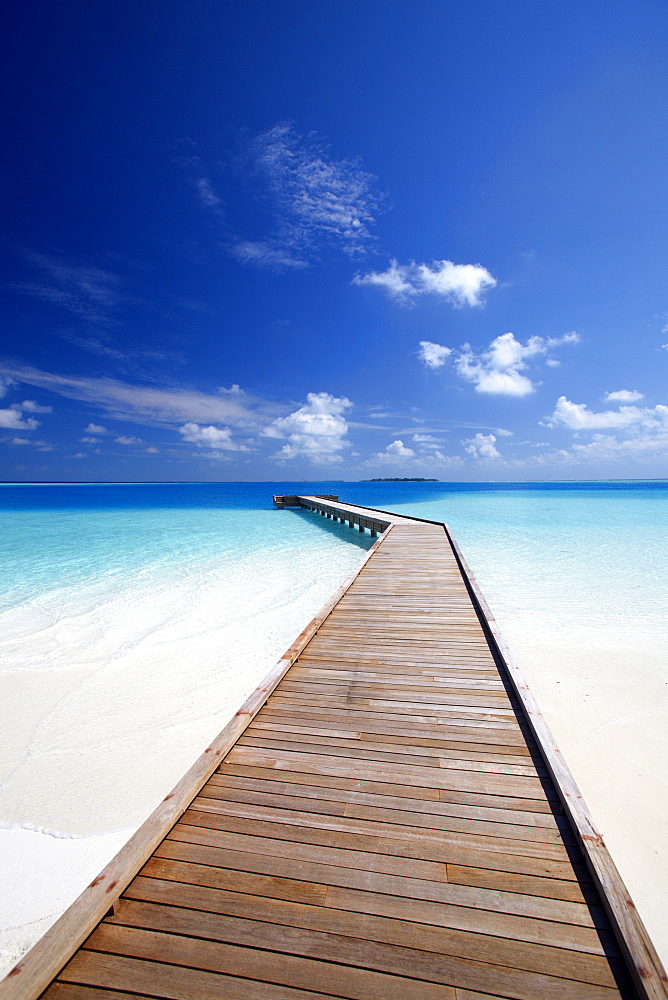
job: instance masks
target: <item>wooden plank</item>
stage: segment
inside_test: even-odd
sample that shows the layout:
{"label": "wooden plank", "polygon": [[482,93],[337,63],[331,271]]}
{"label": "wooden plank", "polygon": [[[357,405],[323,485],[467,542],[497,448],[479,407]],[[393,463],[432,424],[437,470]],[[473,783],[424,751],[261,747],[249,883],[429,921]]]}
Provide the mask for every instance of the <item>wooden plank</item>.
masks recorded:
{"label": "wooden plank", "polygon": [[49,989],[45,996],[52,1000],[135,1000],[142,994],[113,991],[63,982],[55,982]]}
{"label": "wooden plank", "polygon": [[[70,982],[94,983],[138,991],[139,995],[164,998],[168,1000],[255,1000],[322,1000],[322,993],[314,993],[308,989],[302,990],[211,971],[203,971],[195,967],[181,967],[161,961],[144,961],[124,956],[80,950],[63,972]],[[45,1000],[58,1000],[57,995],[52,996],[52,987],[45,995]],[[107,994],[111,998],[116,998],[118,993]]]}
{"label": "wooden plank", "polygon": [[[507,795],[530,799],[539,799],[544,791],[539,778],[512,775],[476,772],[444,766],[431,768],[417,765],[397,763],[387,765],[369,759],[364,769],[365,779],[397,784],[480,793],[490,795]],[[308,773],[320,773],[351,777],[358,777],[360,765],[351,758],[339,758],[334,755],[304,753],[294,750],[283,750],[277,753],[237,744],[230,752],[227,759],[230,764],[237,764],[274,767],[279,770],[288,769]]]}
{"label": "wooden plank", "polygon": [[[297,987],[314,987],[330,994],[333,990],[356,997],[355,979],[363,977],[382,977],[391,992],[384,995],[405,999],[410,993],[396,990],[402,978],[401,990],[413,981],[412,995],[423,999],[425,985],[446,987],[448,991],[444,996],[454,997],[453,982],[472,989],[497,989],[519,1000],[535,1000],[537,995],[550,1000],[573,1000],[573,980],[445,955],[436,955],[413,948],[392,946],[331,934],[323,934],[268,924],[259,927],[251,921],[238,921],[235,935],[230,920],[219,932],[220,918],[184,909],[152,906],[142,908],[142,922],[169,926],[170,932],[104,923],[96,930],[86,944],[86,949],[181,964]],[[578,1000],[611,1000],[619,992],[613,987],[577,981]],[[234,937],[234,945],[217,939],[219,933]],[[351,983],[347,990],[340,989],[346,979]],[[262,951],[257,948],[258,940],[262,941]]]}
{"label": "wooden plank", "polygon": [[[553,804],[545,799],[530,799],[510,796],[494,795],[450,789],[439,789],[412,784],[408,786],[404,784],[357,777],[354,782],[354,789],[373,794],[425,799],[493,809],[526,811],[530,813],[539,813],[550,814],[554,812]],[[298,771],[267,766],[234,765],[225,762],[216,773],[265,777],[273,775],[276,780],[308,785],[345,788],[351,785],[350,778],[321,770],[309,770],[305,767]]]}
{"label": "wooden plank", "polygon": [[[412,789],[405,789],[406,795],[382,794],[362,791],[343,782],[323,783],[329,779],[314,778],[312,785],[307,775],[304,784],[291,780],[281,780],[284,775],[274,770],[254,768],[252,778],[235,772],[245,770],[241,768],[230,768],[212,775],[206,787],[206,794],[214,796],[219,793],[241,801],[255,801],[253,795],[267,796],[278,805],[285,799],[296,803],[305,798],[311,810],[316,804],[320,811],[327,811],[328,802],[337,803],[345,809],[347,804],[418,813],[414,820],[417,825],[432,822],[437,825],[441,819],[457,818],[528,827],[527,838],[544,839],[549,836],[558,837],[567,821],[549,812],[531,812],[524,810],[503,809],[441,801],[436,797],[411,797]],[[566,826],[566,833],[570,833],[570,826]]]}
{"label": "wooden plank", "polygon": [[[412,822],[413,814],[406,814],[407,823],[401,824],[396,816],[394,823],[387,820],[388,809],[382,819],[347,814],[341,816],[324,814],[319,811],[296,810],[255,803],[237,802],[199,795],[192,803],[191,809],[213,814],[217,828],[229,828],[231,819],[241,827],[249,827],[250,820],[254,832],[260,835],[269,822],[274,829],[275,824],[298,827],[300,838],[304,830],[317,830],[352,835],[359,842],[360,837],[400,841],[402,851],[409,844],[418,844],[427,851],[433,848],[448,857],[462,847],[472,850],[489,851],[564,862],[569,860],[568,852],[561,840],[534,842],[522,837],[522,828],[516,828],[515,838],[505,838],[477,832],[465,821],[463,830],[455,831],[414,826]],[[186,821],[192,816],[190,812],[186,814]]]}
{"label": "wooden plank", "polygon": [[474,739],[448,739],[446,734],[434,728],[429,735],[422,735],[425,730],[409,726],[398,732],[396,728],[376,724],[371,728],[346,719],[332,720],[332,728],[328,728],[326,721],[308,724],[308,719],[293,723],[286,721],[281,722],[268,718],[264,712],[261,722],[256,719],[247,731],[260,735],[267,733],[281,734],[282,738],[298,741],[305,736],[315,736],[319,740],[344,739],[361,740],[371,744],[379,744],[394,748],[411,746],[411,753],[416,746],[427,751],[433,748],[439,751],[460,751],[482,760],[496,760],[506,762],[526,763],[527,759],[531,759],[531,752],[527,747],[499,744],[495,746],[488,737],[487,743],[481,741],[479,733],[477,744]]}
{"label": "wooden plank", "polygon": [[478,864],[485,869],[510,873],[525,873],[539,877],[583,882],[589,876],[584,865],[576,868],[568,861],[535,858],[518,853],[485,850],[480,847],[467,848],[458,844],[443,846],[397,839],[342,833],[303,827],[295,828],[284,824],[254,821],[249,834],[249,823],[232,817],[191,810],[186,815],[186,822],[179,823],[169,834],[169,838],[245,850],[253,849],[266,854],[343,864],[359,867],[370,866],[371,870],[408,874],[413,871],[416,876],[443,880],[447,878],[444,868],[446,864],[470,866]]}
{"label": "wooden plank", "polygon": [[[397,871],[385,872],[334,864],[338,858],[328,854],[323,860],[308,859],[303,855],[297,858],[279,854],[265,855],[240,850],[238,842],[233,848],[166,839],[155,852],[155,857],[294,879],[302,879],[325,884],[485,909],[589,926],[609,926],[607,919],[601,924],[596,906],[600,901],[592,887],[573,882],[525,877],[514,882],[509,890],[478,885],[472,878],[447,881],[447,866],[435,871],[440,878],[434,878],[434,868],[418,872],[411,866],[406,875]],[[459,869],[463,873],[473,870]]]}
{"label": "wooden plank", "polygon": [[[399,950],[410,949],[417,953],[413,975],[430,980],[431,954],[457,959],[465,955],[467,960],[559,977],[565,974],[576,981],[613,988],[624,970],[618,959],[607,959],[600,949],[598,954],[539,943],[407,921],[394,914],[391,919],[373,914],[235,893],[170,881],[138,879],[131,899],[125,899],[108,923],[171,933],[177,932],[238,945],[262,943],[262,947],[283,951],[288,936],[292,952],[353,965],[366,966],[376,945],[398,946]],[[374,967],[406,974],[407,966],[392,967],[396,949],[387,949],[386,965],[382,960],[383,949],[378,949],[379,959]]]}
{"label": "wooden plank", "polygon": [[266,732],[255,730],[238,739],[238,745],[251,746],[263,749],[285,749],[299,746],[299,752],[317,752],[326,746],[329,756],[333,755],[387,762],[407,763],[438,767],[446,760],[445,766],[468,770],[513,774],[532,777],[546,775],[548,770],[524,758],[506,758],[498,759],[499,755],[484,754],[473,750],[445,750],[432,746],[426,747],[410,745],[407,741],[402,744],[387,744],[377,740],[356,739],[351,740],[331,735],[321,736],[302,734],[298,737],[275,731]]}
{"label": "wooden plank", "polygon": [[295,879],[204,865],[153,856],[126,891],[126,898],[146,898],[143,879],[170,880],[177,883],[202,886],[235,894],[247,894],[404,919],[410,919],[416,922],[484,933],[600,954],[620,954],[605,931],[596,930],[597,924],[608,926],[601,913],[579,905],[536,906],[533,899],[525,906],[529,913],[514,913],[511,908],[518,903],[515,898],[478,890],[453,892],[446,885],[438,900],[419,898],[406,893],[377,891],[388,881],[393,889],[397,888],[387,876],[379,876],[373,884],[373,891],[346,883],[342,886],[299,881]]}
{"label": "wooden plank", "polygon": [[[109,955],[120,954],[125,962],[130,958],[142,958],[154,963],[169,962],[170,974],[175,974],[179,965],[189,970],[200,969],[225,975],[243,977],[243,983],[255,980],[265,988],[268,983],[307,991],[312,988],[329,996],[355,998],[366,997],[370,1000],[454,1000],[454,989],[448,986],[421,982],[397,975],[389,975],[372,970],[351,968],[328,961],[321,961],[272,952],[252,946],[243,947],[182,935],[162,933],[103,924],[97,929],[87,945],[71,963],[75,968],[65,972],[72,978],[73,974],[81,974],[79,967],[83,956],[102,952]],[[84,972],[90,976],[90,968]],[[255,992],[259,1000],[262,994]]]}

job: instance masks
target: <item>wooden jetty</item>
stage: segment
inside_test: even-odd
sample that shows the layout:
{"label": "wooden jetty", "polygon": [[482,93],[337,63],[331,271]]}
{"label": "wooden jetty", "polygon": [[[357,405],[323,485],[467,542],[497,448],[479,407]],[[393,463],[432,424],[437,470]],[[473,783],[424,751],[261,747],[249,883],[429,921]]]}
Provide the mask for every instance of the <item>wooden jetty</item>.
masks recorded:
{"label": "wooden jetty", "polygon": [[666,977],[631,900],[522,676],[508,655],[478,588],[446,526],[313,496],[300,496],[298,506],[380,535],[351,579],[333,596],[224,730],[111,863],[0,985],[0,1000],[128,1000],[142,996],[175,1000],[565,1000],[666,999]]}

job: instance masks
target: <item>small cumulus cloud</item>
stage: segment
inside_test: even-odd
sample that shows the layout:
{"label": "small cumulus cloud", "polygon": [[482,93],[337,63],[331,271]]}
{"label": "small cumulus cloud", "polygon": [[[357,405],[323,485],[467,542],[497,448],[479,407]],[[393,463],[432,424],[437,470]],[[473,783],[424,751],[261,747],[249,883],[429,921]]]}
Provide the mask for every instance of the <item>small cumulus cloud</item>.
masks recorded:
{"label": "small cumulus cloud", "polygon": [[19,404],[15,404],[15,408],[33,413],[51,413],[53,408],[51,406],[38,404],[33,400],[25,400]]}
{"label": "small cumulus cloud", "polygon": [[545,427],[562,425],[576,431],[585,430],[622,429],[636,425],[648,427],[668,426],[668,406],[660,404],[652,408],[622,405],[615,410],[591,411],[586,404],[574,403],[565,396],[560,396],[554,410],[544,423]]}
{"label": "small cumulus cloud", "polygon": [[104,435],[109,433],[107,429],[104,426],[93,423],[89,423],[84,429],[83,434],[100,435]]}
{"label": "small cumulus cloud", "polygon": [[416,454],[413,449],[405,445],[401,439],[397,439],[389,444],[384,451],[374,454],[370,459],[368,464],[388,464],[392,465],[397,464],[404,464],[406,460],[413,459]]}
{"label": "small cumulus cloud", "polygon": [[16,405],[6,409],[0,409],[0,428],[15,430],[34,430],[41,424],[32,417],[23,418],[20,408]]}
{"label": "small cumulus cloud", "polygon": [[[494,338],[487,349],[477,352],[468,344],[464,344],[458,351],[450,351],[440,357],[432,349],[442,345],[430,345],[431,357],[420,355],[422,361],[431,368],[440,367],[449,360],[459,377],[472,384],[478,393],[523,397],[535,391],[536,385],[526,373],[529,360],[545,354],[554,348],[579,342],[579,335],[573,331],[557,338],[530,337],[524,344],[510,332]],[[435,356],[439,364],[432,363]]]}
{"label": "small cumulus cloud", "polygon": [[426,366],[432,369],[437,369],[445,365],[447,359],[452,353],[452,349],[434,342],[426,341],[421,341],[419,347],[419,358]]}
{"label": "small cumulus cloud", "polygon": [[494,434],[489,434],[485,435],[479,432],[473,438],[462,441],[465,451],[476,459],[496,459],[501,457],[500,453],[496,447],[496,438]]}
{"label": "small cumulus cloud", "polygon": [[398,438],[391,442],[383,451],[375,453],[364,464],[369,467],[381,465],[392,466],[407,470],[433,472],[434,466],[441,467],[456,466],[460,465],[462,460],[459,456],[450,456],[443,453],[440,449],[437,438],[427,434],[413,434],[411,440],[417,447],[413,448],[406,444],[402,438]]}
{"label": "small cumulus cloud", "polygon": [[640,401],[644,398],[643,394],[636,390],[621,389],[610,392],[607,392],[603,397],[604,402],[632,403]]}
{"label": "small cumulus cloud", "polygon": [[282,461],[304,456],[317,464],[330,464],[342,461],[340,453],[349,444],[346,438],[348,424],[344,414],[352,405],[351,401],[345,397],[336,397],[326,392],[308,393],[306,404],[287,416],[278,418],[262,431],[263,435],[272,438],[286,438],[287,442],[274,457]]}
{"label": "small cumulus cloud", "polygon": [[244,396],[246,395],[245,391],[241,388],[239,384],[234,383],[229,387],[220,386],[217,388],[217,392],[222,395],[235,396]]}
{"label": "small cumulus cloud", "polygon": [[353,284],[380,287],[396,300],[408,302],[423,294],[433,294],[445,299],[457,308],[482,305],[484,293],[497,284],[496,279],[481,264],[457,264],[448,260],[435,260],[431,265],[412,261],[405,265],[400,265],[397,260],[392,260],[388,268],[381,272],[376,271],[355,275]]}
{"label": "small cumulus cloud", "polygon": [[[583,403],[575,403],[562,395],[557,401],[554,411],[544,422],[545,427],[564,427],[574,432],[575,440],[568,454],[571,461],[582,463],[598,461],[611,463],[621,460],[634,462],[655,461],[657,456],[668,457],[668,406],[661,404],[652,407],[632,405],[621,402],[617,409],[593,410]],[[587,434],[592,434],[589,441],[581,441]],[[607,394],[607,400],[614,394]]]}
{"label": "small cumulus cloud", "polygon": [[138,445],[143,443],[143,440],[141,438],[134,436],[122,435],[115,438],[114,441],[122,445],[127,446]]}
{"label": "small cumulus cloud", "polygon": [[159,450],[155,447],[151,446],[146,449],[146,453],[153,454],[158,454]]}
{"label": "small cumulus cloud", "polygon": [[244,446],[237,443],[232,439],[232,430],[228,427],[217,427],[213,425],[203,426],[193,422],[188,422],[178,429],[185,441],[195,444],[199,447],[207,447],[215,450],[242,451],[249,450]]}

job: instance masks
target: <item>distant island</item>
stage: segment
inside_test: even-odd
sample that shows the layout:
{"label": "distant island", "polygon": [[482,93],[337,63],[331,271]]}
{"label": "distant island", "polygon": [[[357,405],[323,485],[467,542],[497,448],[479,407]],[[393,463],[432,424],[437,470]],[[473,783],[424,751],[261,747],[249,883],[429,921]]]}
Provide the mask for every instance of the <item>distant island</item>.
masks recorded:
{"label": "distant island", "polygon": [[440,481],[435,478],[413,477],[386,477],[384,478],[375,478],[368,480],[363,480],[360,482],[435,482]]}

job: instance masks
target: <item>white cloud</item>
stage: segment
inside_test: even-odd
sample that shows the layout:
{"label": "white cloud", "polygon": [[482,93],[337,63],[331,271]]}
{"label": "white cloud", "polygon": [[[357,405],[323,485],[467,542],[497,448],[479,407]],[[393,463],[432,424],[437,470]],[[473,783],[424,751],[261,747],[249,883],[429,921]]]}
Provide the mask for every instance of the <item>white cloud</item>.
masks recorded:
{"label": "white cloud", "polygon": [[4,397],[11,386],[12,387],[15,383],[11,378],[4,376],[0,376],[0,398]]}
{"label": "white cloud", "polygon": [[96,437],[84,435],[84,436],[80,438],[81,443],[99,443],[100,439]]}
{"label": "white cloud", "polygon": [[18,290],[61,307],[89,322],[108,323],[113,312],[125,299],[122,279],[110,272],[93,265],[74,262],[61,257],[51,257],[35,253],[27,253],[27,258],[39,273],[34,279],[22,282],[15,286]]}
{"label": "white cloud", "polygon": [[357,274],[353,280],[353,284],[374,286],[382,288],[391,296],[400,300],[407,301],[424,294],[435,294],[448,300],[456,307],[482,305],[484,291],[496,285],[496,280],[485,267],[479,264],[457,264],[448,260],[436,260],[430,265],[413,261],[401,266],[397,260],[392,260],[386,271]]}
{"label": "white cloud", "polygon": [[243,240],[234,244],[232,250],[233,254],[241,263],[254,265],[271,270],[300,269],[306,268],[310,265],[307,260],[280,246],[264,241],[255,241]]}
{"label": "white cloud", "polygon": [[591,441],[585,444],[577,443],[573,445],[572,452],[575,459],[581,462],[602,461],[613,462],[621,460],[636,461],[650,460],[655,461],[658,456],[668,456],[668,422],[664,427],[653,432],[644,430],[621,439],[613,434],[594,434]]}
{"label": "white cloud", "polygon": [[146,449],[147,454],[148,453],[153,454],[158,454],[159,450],[155,447],[151,446]]}
{"label": "white cloud", "polygon": [[[567,455],[570,461],[579,464],[597,462],[613,463],[622,460],[641,463],[668,455],[668,406],[661,404],[651,407],[642,407],[631,405],[621,405],[615,410],[592,411],[584,404],[574,403],[562,395],[557,401],[554,411],[543,425],[553,427],[566,427],[574,432],[576,439]],[[578,439],[584,436],[591,431],[591,439],[584,442]],[[607,398],[620,395],[612,392]]]}
{"label": "white cloud", "polygon": [[[259,239],[237,239],[231,246],[232,253],[242,262],[277,269],[305,267],[327,247],[338,249],[351,256],[362,255],[373,238],[370,231],[380,201],[374,190],[376,178],[364,171],[356,161],[333,159],[324,141],[313,133],[302,137],[290,123],[282,122],[258,136],[249,150],[251,162],[245,175],[260,182],[273,222],[273,232]],[[210,201],[212,190],[209,185],[199,196]]]}
{"label": "white cloud", "polygon": [[404,445],[402,440],[397,439],[385,448],[385,454],[391,457],[397,457],[401,458],[412,457],[416,454],[411,448]]}
{"label": "white cloud", "polygon": [[193,422],[188,422],[178,429],[185,440],[198,446],[230,451],[249,450],[244,446],[232,441],[232,432],[229,427],[203,426]]}
{"label": "white cloud", "polygon": [[109,433],[107,429],[100,425],[95,424],[91,422],[84,429],[83,434],[104,435]]}
{"label": "white cloud", "polygon": [[20,409],[15,406],[5,409],[0,409],[0,428],[16,430],[34,430],[39,426],[39,422],[33,418],[29,418],[23,419]]}
{"label": "white cloud", "polygon": [[575,403],[562,396],[558,399],[552,415],[544,422],[548,426],[564,425],[574,431],[587,430],[622,429],[636,425],[651,428],[668,426],[668,406],[660,404],[652,408],[623,405],[616,410],[592,411],[584,404]]}
{"label": "white cloud", "polygon": [[492,434],[485,435],[481,433],[477,433],[474,438],[462,441],[465,451],[477,459],[495,459],[501,457],[499,452],[495,445],[497,438]]}
{"label": "white cloud", "polygon": [[15,437],[9,441],[9,443],[16,446],[31,446],[42,452],[52,451],[53,448],[47,441],[34,439],[30,439],[19,437]]}
{"label": "white cloud", "polygon": [[432,369],[438,369],[444,365],[448,356],[452,354],[452,349],[436,343],[428,341],[420,341],[419,359],[428,367]]}
{"label": "white cloud", "polygon": [[364,464],[368,467],[383,465],[393,466],[398,468],[425,471],[432,475],[435,466],[458,466],[463,462],[459,456],[447,456],[438,448],[437,439],[430,435],[412,434],[412,440],[418,446],[418,451],[406,445],[401,438],[395,440],[387,446],[385,450],[372,455]]}
{"label": "white cloud", "polygon": [[528,376],[522,373],[528,368],[527,359],[542,355],[556,347],[579,342],[579,334],[571,332],[557,338],[530,337],[524,345],[517,340],[512,332],[498,336],[491,342],[488,349],[476,354],[468,344],[464,345],[457,355],[454,361],[455,368],[460,377],[473,384],[477,392],[520,397],[528,395],[535,390],[535,385]]}
{"label": "white cloud", "polygon": [[638,402],[644,398],[643,394],[636,390],[619,389],[615,391],[606,393],[602,399],[607,402],[630,403]]}
{"label": "white cloud", "polygon": [[215,192],[209,179],[205,177],[200,177],[195,180],[195,186],[202,204],[206,207],[214,209],[218,208],[223,204],[220,198]]}
{"label": "white cloud", "polygon": [[366,465],[373,465],[384,464],[393,465],[402,465],[415,458],[416,454],[414,450],[404,444],[401,439],[397,439],[387,446],[385,450],[372,455]]}
{"label": "white cloud", "polygon": [[141,438],[134,436],[127,436],[123,435],[118,437],[113,440],[117,443],[127,446],[142,444],[144,442]]}
{"label": "white cloud", "polygon": [[[202,423],[226,424],[237,427],[251,428],[263,424],[276,413],[276,408],[247,396],[238,394],[206,393],[186,388],[135,385],[104,377],[69,377],[27,368],[7,370],[16,381],[32,385],[91,405],[115,419],[139,423],[151,426],[165,424],[173,425],[191,421]],[[93,429],[100,425],[90,424],[86,430],[94,435],[107,432]]]}
{"label": "white cloud", "polygon": [[50,406],[38,404],[33,400],[25,400],[19,404],[14,404],[14,408],[27,411],[33,413],[52,413],[52,407]]}
{"label": "white cloud", "polygon": [[306,404],[287,416],[276,419],[262,432],[264,436],[274,438],[286,438],[288,442],[275,456],[283,461],[303,456],[318,464],[329,464],[341,461],[340,451],[347,447],[348,443],[345,438],[349,427],[343,413],[353,405],[347,398],[334,396],[326,392],[308,394]]}

